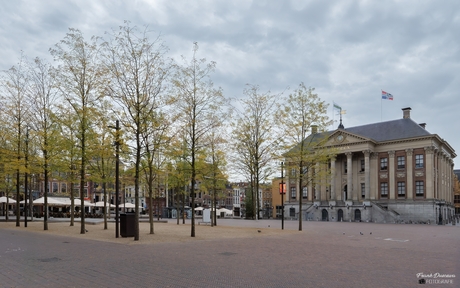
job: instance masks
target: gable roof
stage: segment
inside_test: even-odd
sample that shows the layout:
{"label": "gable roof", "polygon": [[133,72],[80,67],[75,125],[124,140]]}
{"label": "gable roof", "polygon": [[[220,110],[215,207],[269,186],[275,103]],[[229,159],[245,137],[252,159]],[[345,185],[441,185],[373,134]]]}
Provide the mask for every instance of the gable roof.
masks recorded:
{"label": "gable roof", "polygon": [[399,119],[390,121],[375,123],[347,128],[342,130],[369,138],[379,142],[386,141],[409,138],[428,136],[433,135],[411,119],[407,118],[405,119]]}

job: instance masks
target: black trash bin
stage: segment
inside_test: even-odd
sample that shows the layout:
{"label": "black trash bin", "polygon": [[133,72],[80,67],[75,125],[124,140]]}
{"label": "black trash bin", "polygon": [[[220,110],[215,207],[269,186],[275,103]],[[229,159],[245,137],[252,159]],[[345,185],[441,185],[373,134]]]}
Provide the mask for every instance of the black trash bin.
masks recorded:
{"label": "black trash bin", "polygon": [[134,237],[135,235],[135,213],[123,213],[121,214],[120,215],[120,235],[123,237]]}

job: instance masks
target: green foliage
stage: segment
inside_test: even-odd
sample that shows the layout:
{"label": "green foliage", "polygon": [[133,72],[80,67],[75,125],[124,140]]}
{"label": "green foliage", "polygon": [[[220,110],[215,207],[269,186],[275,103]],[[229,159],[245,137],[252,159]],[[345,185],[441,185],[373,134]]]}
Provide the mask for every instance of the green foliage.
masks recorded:
{"label": "green foliage", "polygon": [[[290,170],[295,169],[298,183],[298,193],[302,193],[303,188],[310,183],[325,181],[330,171],[326,168],[331,157],[335,156],[335,151],[325,146],[328,139],[328,133],[324,131],[330,123],[326,114],[328,105],[318,97],[318,95],[313,93],[314,88],[307,88],[302,82],[297,89],[292,93],[288,97],[277,115],[282,124],[285,137],[283,139],[284,156],[286,163],[286,167]],[[299,213],[299,230],[302,230],[302,213]],[[302,211],[302,202],[303,197],[299,197],[299,210]]]}

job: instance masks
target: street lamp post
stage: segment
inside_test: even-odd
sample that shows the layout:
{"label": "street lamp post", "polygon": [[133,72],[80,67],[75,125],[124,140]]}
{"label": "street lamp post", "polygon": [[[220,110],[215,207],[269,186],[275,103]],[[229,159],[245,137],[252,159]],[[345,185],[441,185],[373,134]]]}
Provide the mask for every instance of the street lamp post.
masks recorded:
{"label": "street lamp post", "polygon": [[[29,146],[28,148],[29,136],[29,128],[27,128],[26,133],[26,137],[25,146],[26,144],[25,150],[26,148],[25,155],[25,165],[26,171],[24,177],[24,209],[23,207],[24,215],[24,227],[27,227],[27,215],[28,217],[27,208],[27,204],[28,182],[28,175],[27,171],[28,165],[28,152]],[[20,203],[16,204],[19,205],[19,204]]]}
{"label": "street lamp post", "polygon": [[116,171],[115,169],[116,179],[115,187],[116,193],[116,202],[115,200],[116,206],[115,216],[116,232],[116,238],[119,238],[119,148],[120,144],[119,137],[119,131],[120,129],[119,124],[119,120],[116,120],[116,126],[109,126],[109,129],[110,128],[116,129],[116,140],[115,144],[116,148]]}
{"label": "street lamp post", "polygon": [[285,192],[284,175],[284,162],[281,162],[281,178],[280,189],[279,189],[281,197],[281,210],[282,226],[282,230],[284,230],[284,195],[286,191]]}

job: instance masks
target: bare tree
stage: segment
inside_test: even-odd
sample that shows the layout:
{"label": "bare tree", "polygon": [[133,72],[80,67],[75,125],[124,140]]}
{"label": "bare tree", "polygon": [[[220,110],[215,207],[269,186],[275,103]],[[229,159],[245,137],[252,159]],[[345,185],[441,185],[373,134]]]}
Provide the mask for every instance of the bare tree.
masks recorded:
{"label": "bare tree", "polygon": [[318,97],[318,95],[313,93],[314,88],[307,88],[302,82],[297,89],[287,97],[277,115],[283,127],[283,134],[286,163],[288,167],[296,169],[296,173],[298,182],[299,214],[299,231],[302,231],[302,214],[303,188],[313,181],[318,181],[325,176],[325,171],[316,165],[319,163],[325,164],[335,152],[323,146],[327,140],[324,134],[315,133],[315,128],[318,131],[324,131],[330,124],[327,115],[327,104]]}
{"label": "bare tree", "polygon": [[80,158],[80,165],[79,169],[80,179],[81,215],[81,234],[85,234],[85,208],[84,204],[85,192],[84,188],[86,180],[86,168],[88,163],[87,154],[87,137],[92,125],[90,119],[92,112],[96,109],[102,94],[100,90],[103,86],[104,81],[100,63],[99,62],[99,52],[97,42],[97,38],[92,37],[91,42],[87,42],[84,38],[81,32],[77,29],[70,28],[63,40],[50,49],[50,53],[58,63],[57,72],[60,92],[78,117],[78,128],[76,136],[79,142]]}
{"label": "bare tree", "polygon": [[135,193],[135,241],[139,240],[139,186],[141,162],[145,146],[142,136],[146,133],[151,121],[151,115],[167,103],[164,92],[170,66],[164,55],[167,49],[159,37],[152,41],[149,37],[149,31],[145,30],[140,33],[136,27],[130,27],[128,22],[128,26],[121,26],[117,34],[114,30],[111,41],[104,43],[105,52],[104,63],[112,82],[108,89],[108,93],[120,106],[122,110],[122,122],[125,129],[133,136],[135,153],[134,157],[135,173],[134,177]]}
{"label": "bare tree", "polygon": [[[217,207],[216,207],[218,191],[224,189],[227,182],[227,175],[225,174],[226,166],[226,157],[225,148],[226,140],[224,136],[224,131],[217,129],[213,130],[208,137],[209,143],[207,146],[205,159],[206,163],[204,171],[204,177],[203,181],[213,194],[209,193],[211,200],[211,211],[215,211],[212,215],[211,226],[217,226]],[[216,121],[222,121],[223,117],[219,117]]]}
{"label": "bare tree", "polygon": [[29,70],[30,84],[26,94],[31,106],[31,118],[30,125],[34,132],[35,138],[41,153],[40,157],[36,157],[42,170],[44,181],[44,207],[45,211],[44,220],[44,230],[48,230],[48,219],[46,211],[48,210],[48,199],[50,163],[51,159],[56,156],[57,149],[52,149],[57,147],[56,142],[59,137],[59,131],[54,113],[57,108],[57,104],[56,83],[52,67],[37,57],[30,65]]}
{"label": "bare tree", "polygon": [[59,106],[54,116],[55,120],[54,121],[59,124],[60,139],[53,144],[60,153],[58,158],[56,158],[56,165],[65,176],[65,180],[69,186],[71,203],[70,208],[70,226],[74,226],[75,210],[75,186],[78,182],[79,175],[78,168],[79,157],[78,140],[75,131],[78,131],[78,117],[73,111],[71,107],[65,106]]}
{"label": "bare tree", "polygon": [[243,110],[237,112],[232,125],[233,129],[232,135],[235,159],[232,161],[237,164],[237,169],[249,178],[251,185],[251,191],[252,203],[255,214],[251,217],[258,219],[259,215],[259,184],[264,181],[267,180],[272,171],[271,163],[277,150],[279,138],[275,132],[276,130],[274,115],[276,104],[276,99],[279,95],[272,94],[269,92],[261,93],[258,86],[250,85],[244,91],[245,98],[239,100]]}
{"label": "bare tree", "polygon": [[197,59],[198,44],[194,42],[192,59],[188,64],[184,58],[185,65],[178,68],[173,78],[174,87],[176,91],[175,95],[176,99],[175,104],[176,110],[181,116],[179,122],[185,138],[185,144],[191,156],[186,159],[189,162],[191,170],[191,204],[192,208],[191,237],[195,237],[195,193],[197,172],[196,159],[208,143],[207,135],[217,126],[222,123],[215,121],[215,116],[219,114],[225,102],[221,88],[215,89],[213,83],[210,78],[210,74],[214,71],[216,65],[215,62],[206,63],[206,59]]}
{"label": "bare tree", "polygon": [[112,147],[116,140],[116,135],[113,135],[109,124],[110,118],[109,116],[113,106],[107,101],[102,100],[100,105],[101,109],[94,113],[95,119],[95,126],[96,126],[93,137],[90,139],[88,144],[92,147],[91,151],[89,164],[91,175],[91,179],[95,182],[102,185],[101,189],[102,189],[104,201],[103,211],[104,223],[104,229],[108,230],[107,223],[107,202],[109,198],[107,194],[107,183],[114,183],[115,169],[115,159]]}
{"label": "bare tree", "polygon": [[150,234],[154,234],[153,215],[153,202],[155,186],[155,181],[157,185],[157,191],[156,196],[159,197],[160,181],[161,170],[164,166],[166,158],[163,152],[171,139],[170,133],[171,121],[167,113],[159,111],[152,114],[151,117],[150,124],[142,135],[143,141],[145,144],[145,155],[144,160],[140,163],[145,176],[145,181],[147,185],[148,193],[149,220],[150,226]]}
{"label": "bare tree", "polygon": [[[16,200],[20,202],[20,173],[25,170],[25,166],[21,159],[23,158],[23,151],[22,144],[24,141],[24,130],[27,123],[28,109],[29,109],[26,96],[26,92],[29,84],[29,81],[26,68],[25,57],[21,55],[19,63],[8,70],[4,71],[0,81],[3,92],[2,101],[3,116],[6,120],[4,124],[7,125],[9,140],[12,144],[13,150],[11,151],[14,155],[10,164],[16,169],[16,179],[15,183],[16,187]],[[16,206],[16,226],[20,227],[20,212],[19,203]]]}

